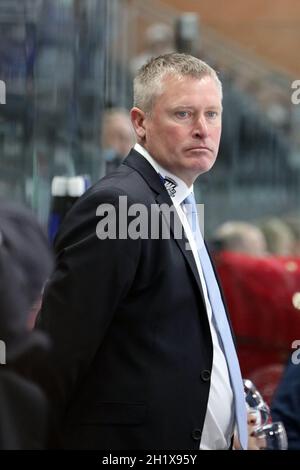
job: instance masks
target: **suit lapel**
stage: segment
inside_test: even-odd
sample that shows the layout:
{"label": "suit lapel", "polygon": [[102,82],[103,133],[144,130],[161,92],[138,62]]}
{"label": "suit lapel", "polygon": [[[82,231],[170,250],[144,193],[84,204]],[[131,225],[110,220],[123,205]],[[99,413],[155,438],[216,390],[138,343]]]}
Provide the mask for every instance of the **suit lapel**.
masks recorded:
{"label": "suit lapel", "polygon": [[[146,159],[133,149],[124,162],[124,164],[138,171],[146,182],[156,194],[156,201],[159,206],[166,204],[169,207],[174,207],[171,199],[164,185],[156,171]],[[179,217],[176,210],[174,210],[174,217],[166,217],[163,210],[162,211],[163,217],[170,230],[170,233],[179,247],[190,268],[200,291],[203,300],[204,302],[204,297],[197,267],[194,258],[192,250],[186,248],[188,242],[183,227],[182,230],[183,237],[175,237],[174,224],[180,224],[176,226],[182,226]]]}
{"label": "suit lapel", "polygon": [[[165,221],[168,225],[170,229],[170,233],[175,241],[179,247],[191,270],[194,278],[197,284],[204,301],[204,298],[202,288],[198,271],[192,250],[187,248],[187,246],[189,243],[180,220],[178,214],[176,210],[174,210],[174,218],[165,216],[163,209],[161,211],[164,217]],[[170,207],[172,206],[174,207],[171,199],[167,191],[164,188],[164,192],[160,194],[155,198],[159,206],[166,204]],[[182,237],[175,236],[175,228],[174,230],[175,223],[177,227],[182,226]]]}
{"label": "suit lapel", "polygon": [[133,149],[132,150],[124,161],[123,164],[130,167],[135,170],[139,172],[142,177],[146,182],[148,186],[152,188],[157,195],[163,191],[164,191],[168,194],[159,176],[156,171],[152,166],[143,156]]}

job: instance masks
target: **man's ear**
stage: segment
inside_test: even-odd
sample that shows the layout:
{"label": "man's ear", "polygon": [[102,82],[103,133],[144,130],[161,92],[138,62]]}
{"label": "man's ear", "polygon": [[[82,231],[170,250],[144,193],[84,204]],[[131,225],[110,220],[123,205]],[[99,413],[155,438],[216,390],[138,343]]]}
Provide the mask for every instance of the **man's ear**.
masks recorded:
{"label": "man's ear", "polygon": [[144,142],[146,133],[145,124],[145,113],[140,109],[136,107],[133,107],[130,112],[131,119],[135,132],[137,136],[138,143]]}

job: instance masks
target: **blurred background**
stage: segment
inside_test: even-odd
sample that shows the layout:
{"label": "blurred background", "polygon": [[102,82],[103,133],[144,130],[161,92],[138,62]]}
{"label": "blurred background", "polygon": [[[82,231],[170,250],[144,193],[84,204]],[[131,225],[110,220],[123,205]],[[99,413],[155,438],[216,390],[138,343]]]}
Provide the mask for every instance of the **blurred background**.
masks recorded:
{"label": "blurred background", "polygon": [[[132,76],[149,57],[172,51],[187,52],[204,59],[218,71],[224,87],[224,107],[223,132],[219,157],[213,170],[199,179],[195,188],[197,201],[205,204],[205,233],[212,246],[237,335],[243,372],[249,376],[262,367],[274,368],[255,377],[269,387],[271,396],[294,339],[300,335],[300,227],[299,216],[300,176],[300,105],[292,104],[292,82],[300,78],[298,47],[300,40],[300,0],[200,0],[0,0],[0,79],[6,83],[6,103],[0,105],[0,198],[23,202],[32,209],[44,227],[48,227],[54,197],[76,198],[91,184],[116,167],[135,142],[128,114],[132,101]],[[53,238],[59,224],[57,219],[48,234]],[[72,201],[68,200],[63,207],[70,207]]]}
{"label": "blurred background", "polygon": [[[300,76],[297,45],[300,39],[300,3],[296,0],[263,1],[259,0],[227,0],[226,5],[220,0],[185,1],[121,0],[0,0],[0,79],[6,82],[6,105],[0,105],[0,195],[25,202],[32,207],[43,224],[47,224],[51,195],[51,183],[54,175],[71,176],[87,174],[93,182],[105,174],[107,165],[113,164],[114,156],[108,149],[103,131],[106,112],[111,108],[130,109],[132,101],[132,75],[147,58],[166,51],[176,50],[190,52],[204,59],[218,70],[224,85],[224,118],[222,142],[218,162],[213,170],[198,181],[198,199],[207,204],[210,216],[206,220],[206,231],[209,235],[221,223],[230,217],[249,221],[267,216],[298,212],[300,164],[300,138],[298,128],[300,121],[300,107],[291,103],[291,83]],[[115,139],[132,141],[124,129],[123,134]]]}

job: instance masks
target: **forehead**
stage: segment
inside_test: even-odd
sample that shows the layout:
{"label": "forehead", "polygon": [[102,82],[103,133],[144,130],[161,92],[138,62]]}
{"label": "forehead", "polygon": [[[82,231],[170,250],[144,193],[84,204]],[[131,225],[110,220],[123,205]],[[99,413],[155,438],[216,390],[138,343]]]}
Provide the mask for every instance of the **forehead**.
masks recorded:
{"label": "forehead", "polygon": [[189,76],[172,76],[168,75],[162,81],[161,92],[157,98],[157,104],[171,103],[175,106],[182,104],[190,105],[191,104],[197,105],[201,103],[209,105],[221,106],[222,100],[222,93],[219,85],[213,77],[206,75],[200,78]]}

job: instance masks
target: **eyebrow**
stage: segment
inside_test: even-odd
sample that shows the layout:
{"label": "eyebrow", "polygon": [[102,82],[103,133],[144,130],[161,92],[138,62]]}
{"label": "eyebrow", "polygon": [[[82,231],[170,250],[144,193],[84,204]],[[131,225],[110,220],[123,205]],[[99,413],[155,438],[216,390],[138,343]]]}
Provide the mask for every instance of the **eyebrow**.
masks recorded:
{"label": "eyebrow", "polygon": [[[193,105],[187,105],[181,104],[183,105],[178,104],[171,107],[170,109],[174,110],[179,109],[183,109],[198,110],[196,109],[198,108]],[[221,111],[223,110],[223,106],[215,105],[210,105],[204,108],[205,109]]]}

